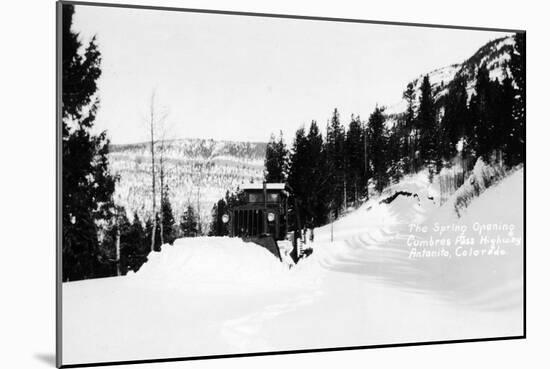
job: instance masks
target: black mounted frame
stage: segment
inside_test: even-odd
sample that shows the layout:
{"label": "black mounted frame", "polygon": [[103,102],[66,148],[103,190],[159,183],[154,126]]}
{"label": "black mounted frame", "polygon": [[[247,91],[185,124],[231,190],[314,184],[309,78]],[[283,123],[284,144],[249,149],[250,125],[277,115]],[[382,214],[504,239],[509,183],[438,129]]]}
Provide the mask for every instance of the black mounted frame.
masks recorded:
{"label": "black mounted frame", "polygon": [[[62,359],[62,237],[63,233],[62,224],[62,146],[61,125],[62,117],[61,113],[62,95],[62,24],[62,8],[64,4],[69,4],[81,6],[154,10],[173,12],[180,12],[237,16],[275,18],[330,22],[341,22],[386,25],[395,25],[419,27],[466,30],[492,31],[527,34],[525,30],[433,24],[368,20],[297,15],[199,9],[123,4],[115,4],[96,2],[68,1],[57,1],[56,8],[56,37],[57,41],[56,58],[56,188],[56,285],[56,366],[63,368],[153,363],[194,360],[294,354],[395,347],[494,341],[526,339],[526,246],[523,251],[523,334],[518,336],[490,337],[467,339],[400,343],[359,346],[329,347],[318,349],[309,349],[231,354],[223,354],[206,356],[174,357],[159,359],[151,359],[105,362],[93,362],[78,364],[62,365]],[[523,209],[524,243],[526,242],[526,164],[523,179],[523,199],[524,205]]]}

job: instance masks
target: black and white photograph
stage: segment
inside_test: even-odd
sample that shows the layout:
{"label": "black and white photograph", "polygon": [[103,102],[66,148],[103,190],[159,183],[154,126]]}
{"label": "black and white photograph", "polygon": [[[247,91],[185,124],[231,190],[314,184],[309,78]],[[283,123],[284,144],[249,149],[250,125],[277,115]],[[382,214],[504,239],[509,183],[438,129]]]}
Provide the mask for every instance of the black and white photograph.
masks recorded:
{"label": "black and white photograph", "polygon": [[65,366],[264,354],[517,338],[525,338],[526,34],[524,30],[459,27],[261,14],[138,7],[61,1],[57,3],[58,93],[58,331],[57,364]]}

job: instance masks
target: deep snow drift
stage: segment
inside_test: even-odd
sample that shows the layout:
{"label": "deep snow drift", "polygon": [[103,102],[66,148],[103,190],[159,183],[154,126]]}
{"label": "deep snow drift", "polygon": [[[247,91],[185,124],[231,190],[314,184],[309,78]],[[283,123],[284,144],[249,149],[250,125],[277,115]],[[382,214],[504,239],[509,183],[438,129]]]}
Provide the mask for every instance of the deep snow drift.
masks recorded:
{"label": "deep snow drift", "polygon": [[[315,230],[312,255],[290,270],[260,246],[229,238],[201,238],[177,240],[174,246],[164,246],[162,252],[153,254],[139,272],[124,277],[64,283],[63,288],[63,363],[113,361],[272,351],[521,335],[523,331],[523,237],[523,169],[519,169],[472,200],[459,219],[451,201],[440,207],[436,183],[429,184],[426,173],[408,177],[334,223]],[[383,202],[399,191],[410,193],[396,196],[393,201]]]}

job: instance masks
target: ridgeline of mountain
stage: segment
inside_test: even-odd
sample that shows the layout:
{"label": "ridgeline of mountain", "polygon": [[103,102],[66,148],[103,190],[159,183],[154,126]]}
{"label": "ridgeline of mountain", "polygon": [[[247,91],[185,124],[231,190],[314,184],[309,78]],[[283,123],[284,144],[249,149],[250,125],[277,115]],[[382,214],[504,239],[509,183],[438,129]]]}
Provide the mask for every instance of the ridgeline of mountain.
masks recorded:
{"label": "ridgeline of mountain", "polygon": [[[510,74],[507,64],[513,51],[514,41],[513,36],[506,36],[488,42],[477,50],[474,54],[463,62],[436,69],[428,73],[422,74],[412,81],[416,93],[417,103],[420,96],[420,87],[425,74],[429,77],[436,103],[440,102],[441,98],[447,94],[450,85],[455,77],[460,76],[464,77],[467,82],[467,91],[470,97],[474,91],[476,80],[475,76],[478,68],[485,63],[491,79],[497,78],[501,81],[506,76],[505,72]],[[390,117],[398,115],[406,110],[406,102],[402,100],[396,104],[392,105],[387,108],[386,112]],[[405,89],[406,83],[402,88]]]}
{"label": "ridgeline of mountain", "polygon": [[[178,222],[186,207],[190,204],[200,213],[202,229],[206,230],[211,217],[210,213],[215,202],[224,196],[227,190],[233,190],[243,183],[262,180],[266,143],[251,142],[218,141],[210,139],[181,139],[166,141],[163,150],[165,181],[169,188],[169,196],[175,218]],[[117,203],[124,206],[130,215],[136,211],[142,220],[151,216],[152,202],[151,149],[150,143],[138,143],[122,145],[110,145],[109,159],[112,170],[120,179],[116,186],[115,199]],[[159,169],[158,165],[161,154],[161,144],[155,143],[155,153],[157,168],[157,189],[160,188]],[[157,197],[157,205],[161,201]]]}

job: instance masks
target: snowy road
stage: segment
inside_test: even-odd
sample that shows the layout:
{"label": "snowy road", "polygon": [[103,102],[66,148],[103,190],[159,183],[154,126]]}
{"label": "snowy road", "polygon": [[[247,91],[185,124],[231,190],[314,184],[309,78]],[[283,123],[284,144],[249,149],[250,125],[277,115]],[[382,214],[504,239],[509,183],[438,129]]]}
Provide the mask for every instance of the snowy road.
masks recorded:
{"label": "snowy road", "polygon": [[[392,190],[406,190],[419,196],[399,196],[389,204],[381,204],[375,199],[334,223],[332,243],[330,225],[315,231],[314,254],[291,270],[287,269],[262,248],[230,238],[203,238],[178,240],[175,245],[153,255],[137,274],[124,277],[66,283],[63,287],[63,363],[127,360],[304,349],[488,337],[514,336],[522,334],[523,239],[519,244],[498,244],[503,254],[495,255],[495,236],[513,240],[523,235],[522,200],[523,170],[519,170],[474,201],[459,220],[449,206],[437,207],[431,184],[418,178],[403,181]],[[438,254],[431,257],[411,257],[413,248],[420,252],[421,246],[411,246],[411,233],[417,242],[446,237],[450,240],[489,237],[488,245],[473,245],[473,251],[493,250],[482,255],[471,256],[472,247],[461,243],[430,249]],[[513,224],[513,229],[476,232],[475,224]],[[461,232],[449,231],[443,234],[433,225],[437,223],[464,226]],[[426,226],[426,232],[411,232],[411,223]]]}

